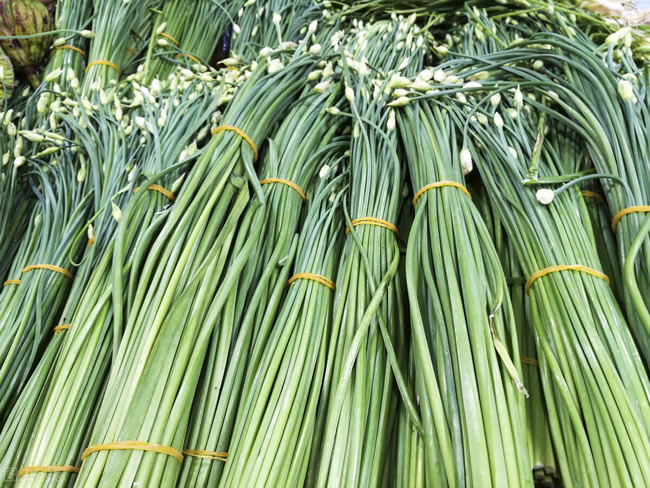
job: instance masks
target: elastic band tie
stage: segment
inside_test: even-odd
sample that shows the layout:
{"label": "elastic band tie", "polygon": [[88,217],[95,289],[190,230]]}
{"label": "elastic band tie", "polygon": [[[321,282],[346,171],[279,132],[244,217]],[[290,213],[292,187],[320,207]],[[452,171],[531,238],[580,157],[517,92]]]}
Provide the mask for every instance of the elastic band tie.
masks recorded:
{"label": "elastic band tie", "polygon": [[419,198],[426,192],[430,190],[445,187],[454,187],[459,189],[465,193],[468,197],[472,198],[469,192],[466,187],[459,183],[454,181],[441,181],[427,185],[418,191],[415,195],[413,199],[413,206],[415,207]]}
{"label": "elastic band tie", "polygon": [[[176,200],[176,196],[171,192],[163,187],[155,184],[148,187],[149,191],[155,191],[160,193],[167,197],[167,198],[173,202]],[[136,187],[138,188],[135,188],[134,193],[138,193],[136,192],[140,190],[140,187]]]}
{"label": "elastic band tie", "polygon": [[197,58],[191,54],[187,53],[181,53],[177,55],[176,58],[185,57],[189,58],[194,61],[198,64],[201,64],[201,61]]}
{"label": "elastic band tie", "polygon": [[604,198],[599,194],[595,192],[586,190],[585,190],[581,192],[583,196],[584,197],[589,198],[593,198],[604,202]]}
{"label": "elastic band tie", "polygon": [[19,285],[23,282],[21,280],[11,279],[6,281],[3,284],[4,287],[11,285]]}
{"label": "elastic band tie", "polygon": [[88,241],[88,246],[91,247],[93,246],[96,241],[96,239],[95,237],[91,237]]}
{"label": "elastic band tie", "polygon": [[650,212],[650,206],[634,206],[624,209],[617,213],[613,220],[612,227],[615,233],[617,225],[621,218],[627,215],[635,213],[643,213]]}
{"label": "elastic band tie", "polygon": [[121,75],[121,71],[119,67],[114,63],[110,61],[104,60],[97,60],[99,61],[94,61],[88,64],[84,72],[88,72],[91,67],[99,65],[106,66],[111,68],[117,71],[118,75]]}
{"label": "elastic band tie", "polygon": [[296,281],[301,279],[310,280],[317,282],[329,288],[335,292],[336,287],[334,283],[329,279],[323,276],[311,273],[298,273],[291,278],[288,283],[290,285]]}
{"label": "elastic band tie", "polygon": [[520,359],[522,363],[534,366],[538,366],[539,364],[538,360],[536,359],[524,356],[520,356]]}
{"label": "elastic band tie", "polygon": [[65,275],[67,277],[70,279],[74,279],[74,275],[70,272],[63,268],[54,265],[46,264],[35,264],[37,265],[32,265],[25,267],[22,271],[23,274],[27,273],[34,270],[41,269],[48,270]]}
{"label": "elastic band tie", "polygon": [[[399,235],[399,231],[397,227],[393,224],[387,221],[380,219],[372,217],[361,217],[363,218],[358,218],[351,221],[351,226],[354,227],[361,225],[372,225],[380,227],[385,228],[391,231],[396,235]],[[350,231],[350,227],[346,227],[346,235],[348,235]]]}
{"label": "elastic band tie", "polygon": [[224,452],[216,452],[200,450],[194,450],[184,449],[183,454],[193,457],[211,460],[216,460],[226,462],[228,457],[228,453]]}
{"label": "elastic band tie", "polygon": [[554,272],[565,271],[567,270],[583,272],[596,277],[605,281],[609,284],[610,281],[608,276],[598,271],[583,265],[561,265],[557,266],[552,266],[536,272],[528,279],[525,290],[527,295],[533,283],[538,279]]}
{"label": "elastic band tie", "polygon": [[157,444],[153,444],[141,441],[122,441],[108,444],[99,444],[88,447],[81,455],[81,461],[83,461],[90,455],[99,451],[116,450],[133,450],[154,452],[167,455],[176,459],[182,464],[183,456],[181,452],[171,447]]}
{"label": "elastic band tie", "polygon": [[135,55],[138,53],[131,47],[127,47],[126,50],[133,55]]}
{"label": "elastic band tie", "polygon": [[64,325],[59,325],[53,328],[54,332],[55,335],[60,333],[66,330],[68,330],[70,329],[72,324],[62,324]]}
{"label": "elastic band tie", "polygon": [[17,474],[17,478],[27,475],[37,473],[57,473],[61,472],[68,473],[79,473],[81,469],[74,466],[65,465],[63,466],[57,466],[53,465],[51,466],[34,466],[24,467],[19,470]]}
{"label": "elastic band tie", "polygon": [[213,136],[221,132],[226,131],[230,131],[234,132],[244,139],[250,146],[254,153],[256,162],[258,158],[258,151],[257,147],[251,138],[245,133],[241,130],[233,126],[228,125],[224,125],[218,127],[211,132]]}
{"label": "elastic band tie", "polygon": [[273,183],[279,183],[288,186],[296,191],[301,197],[304,202],[307,198],[303,190],[295,183],[291,182],[292,181],[276,178],[267,178],[259,181],[260,185],[263,185]]}
{"label": "elastic band tie", "polygon": [[87,58],[87,56],[85,52],[79,48],[71,45],[65,45],[57,47],[52,51],[52,55],[54,55],[56,51],[69,49],[67,50],[72,50],[80,54],[85,58]]}
{"label": "elastic band tie", "polygon": [[168,39],[173,42],[176,46],[180,46],[180,42],[170,35],[166,33],[162,32],[164,33],[160,33],[159,35]]}

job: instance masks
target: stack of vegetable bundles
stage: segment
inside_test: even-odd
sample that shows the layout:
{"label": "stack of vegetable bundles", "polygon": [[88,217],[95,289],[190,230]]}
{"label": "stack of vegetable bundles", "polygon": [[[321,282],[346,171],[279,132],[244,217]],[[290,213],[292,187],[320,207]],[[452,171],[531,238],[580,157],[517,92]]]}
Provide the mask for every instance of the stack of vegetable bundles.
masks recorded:
{"label": "stack of vegetable bundles", "polygon": [[597,2],[534,0],[475,1],[365,0],[358,2],[315,0],[5,0],[0,9],[0,487],[400,487],[569,487],[650,486],[650,152],[649,27],[622,24]]}

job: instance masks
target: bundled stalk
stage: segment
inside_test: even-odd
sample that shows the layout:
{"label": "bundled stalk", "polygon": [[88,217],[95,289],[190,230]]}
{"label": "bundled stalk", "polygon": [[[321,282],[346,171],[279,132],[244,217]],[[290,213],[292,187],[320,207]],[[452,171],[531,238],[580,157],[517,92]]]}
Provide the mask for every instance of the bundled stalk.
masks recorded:
{"label": "bundled stalk", "polygon": [[[79,464],[79,455],[87,443],[94,421],[93,413],[100,404],[112,351],[121,338],[121,332],[112,327],[116,307],[128,308],[134,297],[136,284],[144,262],[142,250],[153,243],[157,232],[166,220],[180,183],[179,172],[195,156],[196,146],[187,146],[214,111],[219,99],[219,92],[212,94],[209,84],[196,80],[189,87],[159,94],[154,104],[147,104],[129,113],[143,128],[132,134],[136,141],[143,136],[146,142],[139,166],[122,171],[124,188],[119,189],[113,212],[105,212],[113,225],[109,228],[100,221],[93,231],[95,242],[92,247],[103,250],[90,261],[95,263],[88,282],[75,306],[68,339],[53,370],[53,377],[42,405],[42,412],[27,444],[30,448],[20,463],[22,467],[55,466],[75,466]],[[48,483],[53,476],[68,480],[74,473],[36,473],[23,476],[18,486],[40,486]],[[117,301],[113,296],[112,262],[114,258],[123,259],[121,267],[126,292]],[[115,217],[128,220],[118,253],[114,241],[117,223]],[[123,216],[117,202],[125,207],[132,201],[132,213]],[[174,161],[180,158],[181,162],[168,168],[168,158]],[[58,445],[67,445],[67,450],[57,449]],[[137,183],[143,186],[134,194]],[[108,206],[115,202],[109,197]],[[65,427],[75,425],[74,431]]]}
{"label": "bundled stalk", "polygon": [[[189,451],[228,452],[237,416],[241,414],[240,399],[243,391],[250,390],[253,379],[259,368],[284,292],[295,249],[295,235],[299,229],[304,198],[311,194],[311,183],[323,160],[327,161],[341,150],[342,141],[332,141],[345,119],[334,119],[326,112],[341,96],[338,83],[325,93],[308,95],[313,89],[309,86],[304,97],[287,117],[269,144],[269,150],[260,174],[267,206],[265,220],[259,241],[255,246],[242,275],[228,300],[212,338],[206,363],[191,417],[186,447]],[[188,455],[183,464],[180,486],[211,486],[218,483],[224,468],[223,462]],[[249,207],[247,213],[255,212],[255,207]],[[291,182],[295,188],[281,182]]]}
{"label": "bundled stalk", "polygon": [[455,121],[436,104],[420,103],[414,107],[408,106],[398,113],[398,123],[410,169],[416,212],[407,250],[407,280],[420,405],[423,419],[427,482],[437,486],[472,486],[480,482],[484,486],[531,486],[530,461],[525,450],[515,448],[526,443],[523,385],[519,377],[519,350],[514,318],[501,265],[485,224],[468,196],[462,173],[471,171],[471,156],[457,146]]}
{"label": "bundled stalk", "polygon": [[[334,273],[342,235],[342,220],[339,207],[345,188],[341,188],[342,181],[339,177],[319,184],[310,201],[310,209],[298,242],[297,258],[292,266],[294,277],[273,326],[260,354],[258,367],[248,370],[253,379],[243,401],[221,486],[303,486],[312,452],[317,410],[322,391],[335,286],[329,278]],[[337,168],[330,168],[325,178],[330,179]]]}
{"label": "bundled stalk", "polygon": [[[26,232],[21,238],[21,244],[11,266],[0,297],[0,418],[5,419],[20,390],[27,381],[46,343],[51,337],[58,320],[74,278],[75,268],[69,260],[76,259],[81,252],[73,246],[75,237],[84,226],[89,202],[84,193],[85,183],[77,181],[75,164],[68,159],[71,153],[67,151],[45,162],[35,147],[24,148],[26,156],[18,156],[24,163],[29,156],[33,174],[29,183],[38,201],[30,217]],[[27,138],[43,138],[31,133],[24,133]],[[18,149],[24,143],[18,142]],[[21,142],[23,136],[17,135]]]}
{"label": "bundled stalk", "polygon": [[82,85],[82,93],[86,96],[91,95],[91,86],[100,89],[106,87],[109,83],[119,80],[123,70],[127,67],[131,54],[133,38],[133,31],[139,34],[147,34],[151,29],[152,14],[150,9],[158,4],[158,0],[131,0],[127,2],[120,0],[93,0],[94,12],[93,29],[94,37],[91,43],[88,60]]}
{"label": "bundled stalk", "polygon": [[[411,29],[414,19],[395,19],[391,21],[358,27],[347,45],[338,46],[342,36],[336,35],[332,42],[343,54],[346,77],[346,97],[351,105],[354,127],[351,145],[349,214],[344,207],[349,232],[337,274],[338,291],[334,306],[333,325],[325,375],[327,394],[323,397],[322,414],[323,435],[317,439],[322,457],[311,459],[309,485],[376,486],[394,482],[396,474],[387,460],[400,449],[391,439],[397,434],[397,409],[399,398],[395,380],[415,422],[420,423],[403,374],[408,361],[404,298],[397,275],[400,261],[396,224],[402,201],[403,173],[396,150],[397,144],[394,129],[394,113],[386,107],[388,89],[402,83],[401,73],[410,74],[422,66],[420,46]],[[371,78],[368,65],[386,77]]]}
{"label": "bundled stalk", "polygon": [[[523,97],[515,85],[505,85],[513,90],[512,95],[502,87],[499,111],[493,106],[485,112],[477,105],[476,116],[468,122],[471,136],[467,140],[491,199],[498,211],[528,282],[526,286],[530,299],[532,321],[538,335],[539,365],[554,445],[565,486],[632,485],[647,483],[650,474],[648,426],[650,410],[648,377],[623,315],[601,269],[592,231],[580,192],[571,182],[564,191],[534,190],[525,181],[553,181],[574,173],[581,160],[575,153],[576,136],[561,126],[547,126],[544,116],[538,115],[544,105],[526,98],[531,109],[522,110]],[[458,119],[466,120],[467,115],[459,110]]]}
{"label": "bundled stalk", "polygon": [[[53,49],[50,55],[50,60],[45,69],[45,76],[51,81],[55,81],[65,91],[74,79],[78,80],[82,78],[83,72],[87,62],[88,39],[80,34],[83,30],[85,35],[91,35],[86,32],[93,8],[93,0],[58,0],[56,4],[55,29],[67,33],[74,31],[80,32],[59,37],[53,41]],[[79,86],[72,86],[73,90]]]}
{"label": "bundled stalk", "polygon": [[191,66],[198,62],[208,66],[221,37],[224,33],[228,24],[234,22],[233,18],[243,5],[245,0],[240,0],[225,2],[217,2],[213,0],[192,0],[192,6],[188,8],[187,2],[180,0],[174,0],[165,3],[160,18],[161,23],[157,26],[154,39],[156,43],[151,64],[148,70],[149,78],[166,79],[176,64]]}
{"label": "bundled stalk", "polygon": [[[138,251],[147,254],[128,313],[123,319],[116,308],[114,327],[125,332],[109,378],[106,392],[91,439],[91,446],[85,452],[78,482],[86,486],[115,486],[134,483],[159,486],[175,486],[193,397],[213,327],[259,235],[264,215],[264,197],[259,198],[257,212],[239,222],[251,196],[244,176],[249,175],[259,195],[261,190],[253,169],[257,146],[295,98],[306,74],[314,62],[312,56],[298,55],[283,68],[266,75],[268,64],[261,64],[238,91],[221,121],[228,130],[218,130],[190,173],[176,202],[153,244]],[[125,450],[112,450],[109,445],[125,441],[136,441],[168,447],[161,453],[130,446]],[[113,296],[120,301],[122,294],[119,285],[122,274],[122,258],[118,255],[114,261]],[[246,233],[249,237],[239,250],[235,245],[238,233]],[[231,250],[235,261],[230,265]]]}

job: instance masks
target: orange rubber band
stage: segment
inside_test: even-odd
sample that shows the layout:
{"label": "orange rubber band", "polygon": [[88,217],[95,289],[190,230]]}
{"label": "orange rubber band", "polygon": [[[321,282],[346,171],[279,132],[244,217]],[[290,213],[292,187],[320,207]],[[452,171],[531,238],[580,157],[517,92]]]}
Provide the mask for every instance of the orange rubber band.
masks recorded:
{"label": "orange rubber band", "polygon": [[135,55],[138,53],[131,47],[127,47],[126,50],[133,55]]}
{"label": "orange rubber band", "polygon": [[[380,227],[385,228],[391,231],[396,235],[399,235],[399,231],[397,227],[393,224],[387,221],[380,219],[372,217],[362,217],[351,221],[352,228],[361,225],[372,225]],[[350,231],[350,227],[346,227],[346,235],[348,235]]]}
{"label": "orange rubber band", "polygon": [[558,266],[552,266],[539,271],[533,274],[526,283],[526,289],[525,287],[526,294],[529,294],[530,287],[537,279],[554,272],[569,270],[583,272],[589,274],[605,281],[609,284],[610,281],[608,276],[594,269],[581,265],[560,265]]}
{"label": "orange rubber band", "polygon": [[[171,192],[163,187],[159,185],[153,184],[155,185],[151,185],[148,189],[151,191],[155,191],[160,193],[167,197],[167,198],[173,202],[176,200],[176,196]],[[140,188],[141,187],[137,187],[136,189],[135,187],[134,193],[138,192]]]}
{"label": "orange rubber band", "polygon": [[303,190],[295,183],[291,182],[292,181],[276,178],[267,178],[259,181],[261,185],[272,183],[279,183],[288,186],[296,191],[301,197],[304,202],[307,198]]}
{"label": "orange rubber band", "polygon": [[223,125],[225,126],[220,126],[213,130],[212,133],[213,136],[221,132],[226,131],[230,131],[234,132],[244,139],[250,146],[254,153],[256,162],[259,156],[257,147],[251,138],[241,130],[233,126],[227,125]]}
{"label": "orange rubber band", "polygon": [[71,279],[74,279],[74,275],[70,272],[63,268],[54,265],[46,264],[38,264],[36,265],[32,265],[25,267],[22,271],[23,274],[27,273],[33,270],[41,269],[48,270],[62,274]]}
{"label": "orange rubber band", "polygon": [[88,246],[91,247],[93,246],[96,241],[96,239],[97,238],[93,237],[88,240]]}
{"label": "orange rubber band", "polygon": [[90,68],[97,65],[101,65],[110,67],[117,71],[118,75],[121,75],[121,71],[119,67],[114,63],[106,60],[97,60],[99,61],[94,61],[88,64],[87,68],[86,66],[85,72],[88,72]]}
{"label": "orange rubber band", "polygon": [[225,452],[217,452],[198,450],[194,450],[184,449],[183,454],[193,457],[211,460],[216,460],[226,462],[229,455]]}
{"label": "orange rubber band", "polygon": [[70,329],[72,324],[62,324],[64,325],[59,325],[53,328],[54,331],[55,335],[66,330],[68,330]]}
{"label": "orange rubber band", "polygon": [[17,478],[27,475],[37,473],[55,473],[59,472],[74,473],[79,473],[81,469],[74,466],[31,466],[29,467],[24,467],[19,470],[17,474]]}
{"label": "orange rubber band", "polygon": [[17,280],[12,279],[5,281],[3,284],[5,287],[9,285],[19,285],[23,282],[21,280]]}
{"label": "orange rubber band", "polygon": [[56,51],[69,49],[67,50],[72,50],[80,54],[85,58],[87,58],[87,56],[85,52],[79,48],[71,45],[65,45],[54,48],[52,52],[52,56],[54,55]]}
{"label": "orange rubber band", "polygon": [[201,62],[199,59],[192,55],[188,53],[181,53],[177,55],[176,58],[185,57],[189,58],[194,61],[198,64],[201,64]]}
{"label": "orange rubber band", "polygon": [[535,366],[538,366],[539,364],[538,360],[536,359],[524,356],[520,356],[520,359],[523,364],[527,364]]}
{"label": "orange rubber band", "polygon": [[635,213],[643,213],[650,212],[650,206],[634,206],[624,209],[617,213],[613,220],[612,227],[615,233],[617,225],[621,218],[627,215]]}
{"label": "orange rubber band", "polygon": [[426,192],[430,190],[445,187],[454,187],[459,189],[463,191],[468,197],[472,198],[469,192],[466,187],[459,183],[454,181],[440,181],[442,182],[437,182],[427,185],[418,191],[415,195],[413,199],[413,206],[415,207],[419,198]]}
{"label": "orange rubber band", "polygon": [[329,279],[323,276],[311,273],[298,273],[291,278],[288,283],[290,285],[296,281],[302,279],[311,280],[320,283],[334,291],[335,291],[336,287],[334,283]]}
{"label": "orange rubber band", "polygon": [[154,452],[167,455],[176,459],[182,464],[183,456],[181,452],[171,447],[157,444],[153,444],[141,441],[122,441],[108,444],[99,444],[88,447],[81,455],[81,461],[83,461],[90,455],[99,451],[114,450],[134,450]]}
{"label": "orange rubber band", "polygon": [[170,35],[163,32],[164,33],[160,33],[159,35],[168,39],[178,46],[180,46],[180,42]]}
{"label": "orange rubber band", "polygon": [[598,193],[586,190],[581,192],[584,197],[589,198],[593,198],[602,201],[604,201],[604,198],[599,194]]}

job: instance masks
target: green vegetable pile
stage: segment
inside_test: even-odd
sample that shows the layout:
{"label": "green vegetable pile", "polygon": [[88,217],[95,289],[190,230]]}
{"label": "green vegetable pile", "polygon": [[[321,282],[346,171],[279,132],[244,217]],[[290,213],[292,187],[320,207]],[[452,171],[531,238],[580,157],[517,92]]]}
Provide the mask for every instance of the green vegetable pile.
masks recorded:
{"label": "green vegetable pile", "polygon": [[0,487],[402,487],[650,487],[650,28],[617,18],[609,3],[541,0],[458,1],[184,0],[4,0],[0,8]]}

